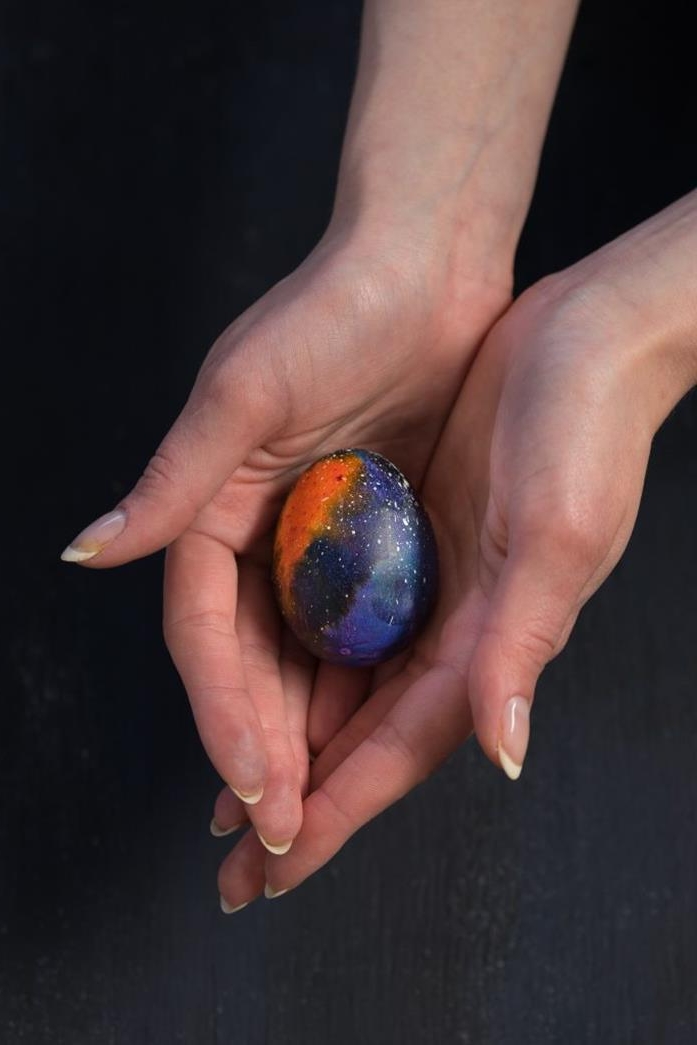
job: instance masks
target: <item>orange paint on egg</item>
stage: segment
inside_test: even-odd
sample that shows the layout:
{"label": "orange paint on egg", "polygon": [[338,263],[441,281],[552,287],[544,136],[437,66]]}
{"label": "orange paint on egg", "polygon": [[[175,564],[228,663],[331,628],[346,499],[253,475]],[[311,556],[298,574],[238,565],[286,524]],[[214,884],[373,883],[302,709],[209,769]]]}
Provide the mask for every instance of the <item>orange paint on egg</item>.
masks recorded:
{"label": "orange paint on egg", "polygon": [[363,466],[359,457],[350,453],[322,459],[300,477],[290,494],[280,515],[275,542],[276,569],[283,600],[288,600],[293,570],[311,543],[330,527],[333,510],[349,492],[360,474]]}

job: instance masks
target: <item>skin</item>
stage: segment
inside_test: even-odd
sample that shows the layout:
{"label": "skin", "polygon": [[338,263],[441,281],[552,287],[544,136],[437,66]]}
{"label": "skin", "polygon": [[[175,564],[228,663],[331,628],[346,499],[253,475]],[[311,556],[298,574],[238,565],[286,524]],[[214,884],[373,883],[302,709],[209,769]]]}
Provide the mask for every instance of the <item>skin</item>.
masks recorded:
{"label": "skin", "polygon": [[[463,386],[424,479],[423,496],[436,526],[445,580],[437,615],[408,657],[375,671],[367,700],[355,688],[353,714],[329,740],[310,769],[310,792],[304,803],[302,828],[286,856],[267,856],[253,832],[248,832],[224,862],[218,875],[221,892],[235,907],[256,896],[266,880],[275,892],[294,888],[332,857],[354,831],[431,774],[474,729],[485,752],[496,762],[504,705],[513,694],[531,701],[542,668],[564,647],[580,609],[614,567],[627,544],[636,518],[653,434],[675,404],[697,381],[697,308],[692,291],[697,279],[697,193],[692,194],[604,249],[532,288],[508,310],[488,335]],[[310,716],[328,733],[336,726],[332,691],[315,687]],[[228,795],[220,795],[215,815],[231,824]]]}
{"label": "skin", "polygon": [[320,752],[348,714],[376,686],[371,675],[317,666],[281,631],[269,587],[270,531],[285,492],[299,472],[320,455],[344,446],[364,446],[388,456],[419,486],[479,343],[510,302],[514,250],[530,200],[540,148],[576,6],[567,0],[502,0],[496,5],[438,0],[420,4],[383,0],[366,4],[360,64],[343,152],[333,216],[326,234],[307,260],[227,329],[209,352],[184,410],[149,463],[140,481],[119,507],[126,512],[127,528],[85,564],[97,568],[115,566],[167,545],[164,625],[167,644],[186,688],[204,746],[227,785],[248,796],[264,792],[260,802],[242,807],[229,791],[216,813],[247,814],[267,843],[281,845],[298,836],[303,816],[302,799],[309,787],[309,752]]}
{"label": "skin", "polygon": [[[216,801],[215,820],[223,831],[248,818],[253,825],[222,864],[218,884],[227,904],[238,907],[263,890],[294,888],[330,858],[356,829],[429,775],[474,729],[483,748],[497,765],[505,703],[516,695],[531,703],[538,674],[565,643],[580,609],[621,556],[634,523],[653,434],[676,401],[696,381],[694,302],[697,206],[693,195],[570,269],[550,277],[510,306],[512,257],[530,197],[542,137],[575,5],[538,0],[410,5],[384,0],[366,8],[362,56],[341,166],[334,216],[325,237],[303,265],[228,328],[211,349],[182,414],[123,506],[127,529],[86,565],[111,567],[167,545],[164,635],[188,692],[203,744],[226,783],[247,794],[264,789],[257,804],[242,803],[227,786]],[[269,585],[271,528],[284,494],[299,471],[321,454],[354,444],[389,456],[420,489],[436,528],[445,581],[434,620],[410,653],[370,673],[316,664],[282,628]],[[284,856],[269,855],[259,839],[292,846]]]}
{"label": "skin", "polygon": [[[301,346],[299,352],[279,354],[281,392],[274,383],[273,402],[286,398],[284,434],[271,435],[252,451],[170,549],[166,559],[164,622],[168,647],[186,686],[203,743],[223,778],[248,794],[263,784],[264,798],[248,810],[260,835],[276,846],[296,837],[302,822],[302,796],[307,788],[308,750],[319,751],[327,740],[329,724],[307,715],[312,693],[331,693],[337,686],[343,695],[333,714],[337,725],[343,721],[341,707],[353,707],[356,692],[364,696],[371,681],[366,672],[314,664],[282,629],[270,581],[272,529],[285,493],[296,475],[320,455],[343,446],[369,446],[407,470],[413,481],[420,482],[472,351],[508,300],[502,288],[472,287],[467,336],[455,337],[440,318],[419,315],[423,305],[413,283],[406,284],[401,273],[389,289],[383,277],[368,284],[365,275],[318,288],[315,279],[326,281],[329,265],[325,260],[317,277],[312,262],[276,292],[284,295],[284,344]],[[424,344],[437,364],[437,375],[425,401],[420,360]],[[384,370],[378,383],[370,358],[375,344],[380,344]],[[337,375],[336,358],[352,359],[342,378]],[[355,306],[364,297],[370,300],[366,317]],[[307,315],[313,315],[311,344],[307,345]],[[313,368],[324,352],[325,359],[317,374]],[[357,378],[361,374],[370,377],[367,387]],[[326,346],[331,344],[334,355],[326,359]]]}

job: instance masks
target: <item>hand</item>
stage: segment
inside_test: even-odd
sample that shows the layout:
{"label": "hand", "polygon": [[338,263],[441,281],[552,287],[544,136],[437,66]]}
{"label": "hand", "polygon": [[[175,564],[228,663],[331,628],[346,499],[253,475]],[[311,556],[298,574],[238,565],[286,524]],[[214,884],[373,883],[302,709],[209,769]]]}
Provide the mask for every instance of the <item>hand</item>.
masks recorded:
{"label": "hand", "polygon": [[[694,341],[697,319],[690,298],[697,241],[697,199],[693,195],[567,272],[546,280],[516,302],[495,327],[478,354],[426,475],[423,495],[436,527],[444,582],[437,615],[410,655],[376,671],[366,700],[327,745],[313,764],[301,831],[288,855],[269,857],[261,869],[251,835],[246,835],[224,862],[218,878],[223,896],[235,906],[255,896],[265,878],[275,892],[295,887],[330,858],[356,829],[429,775],[474,728],[486,753],[514,778],[520,773],[528,738],[528,714],[539,673],[565,645],[579,611],[620,558],[635,521],[653,433],[696,376]],[[311,713],[319,719],[328,714],[332,693],[315,691]]]}
{"label": "hand", "polygon": [[[418,483],[476,346],[509,300],[510,268],[501,263],[500,283],[479,284],[467,276],[453,295],[446,255],[401,251],[395,239],[371,255],[364,241],[327,238],[304,264],[241,317],[218,340],[204,364],[188,404],[133,492],[122,502],[129,521],[116,546],[106,546],[95,564],[109,566],[168,543],[165,590],[165,630],[168,646],[188,692],[202,741],[219,774],[243,797],[261,837],[275,848],[287,844],[299,831],[302,816],[301,797],[307,783],[307,707],[311,687],[340,687],[350,702],[356,687],[362,694],[365,674],[318,668],[281,632],[270,586],[270,532],[284,494],[296,474],[323,453],[344,446],[370,446],[406,468]],[[322,748],[330,723],[311,729],[311,742]]]}
{"label": "hand", "polygon": [[[283,493],[299,470],[320,454],[345,445],[370,446],[397,462],[418,484],[478,342],[509,301],[513,253],[532,191],[540,146],[577,0],[506,0],[491,11],[486,5],[433,0],[412,5],[367,1],[364,16],[360,64],[343,151],[334,213],[328,233],[308,260],[229,328],[210,352],[185,409],[135,488],[115,510],[78,535],[63,557],[98,567],[114,566],[173,542],[166,558],[165,625],[168,643],[188,691],[203,741],[222,777],[246,799],[245,808],[227,791],[223,812],[251,815],[266,845],[285,848],[300,827],[301,797],[307,786],[306,710],[311,686],[318,700],[309,722],[311,744],[319,751],[371,684],[369,676],[318,669],[280,632],[267,581],[269,531]],[[334,704],[320,698],[332,689]]]}

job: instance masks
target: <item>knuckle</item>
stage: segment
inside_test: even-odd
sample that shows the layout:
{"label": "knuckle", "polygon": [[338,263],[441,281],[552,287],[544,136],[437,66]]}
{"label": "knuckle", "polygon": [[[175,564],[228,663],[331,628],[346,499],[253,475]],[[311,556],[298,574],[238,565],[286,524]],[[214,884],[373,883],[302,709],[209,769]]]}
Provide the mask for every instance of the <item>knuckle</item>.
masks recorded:
{"label": "knuckle", "polygon": [[330,746],[331,754],[330,763],[322,760],[311,765],[310,774],[313,790],[319,787],[331,774],[332,766],[343,763],[359,746],[366,738],[365,729],[354,724],[352,719],[338,727],[338,731],[329,736],[321,729],[315,725],[311,727],[310,751],[317,757],[321,755],[325,748]]}
{"label": "knuckle", "polygon": [[139,481],[137,489],[140,494],[147,496],[151,493],[160,494],[163,489],[173,489],[176,485],[179,472],[179,462],[176,455],[167,443],[163,443],[156,451],[150,459]]}
{"label": "knuckle", "polygon": [[243,416],[257,424],[263,421],[263,429],[271,431],[283,425],[290,410],[291,389],[297,369],[294,353],[287,349],[281,352],[279,332],[275,325],[257,323],[253,330],[246,332],[243,341],[227,346],[225,351],[220,350],[200,371],[192,397],[192,420],[196,419],[205,430],[213,418],[217,427],[219,417],[229,415],[233,409],[236,416]]}
{"label": "knuckle", "polygon": [[134,489],[132,496],[160,505],[165,501],[169,503],[175,498],[178,504],[183,504],[188,507],[192,515],[197,513],[200,507],[190,495],[185,478],[184,461],[179,451],[175,449],[174,441],[169,436],[153,454]]}
{"label": "knuckle", "polygon": [[568,272],[558,272],[545,276],[523,292],[519,299],[520,308],[538,329],[565,331],[573,331],[575,336],[582,338],[590,338],[590,331],[597,328],[598,320],[606,315],[608,310],[608,295],[600,285],[580,281]]}
{"label": "knuckle", "polygon": [[585,565],[593,561],[597,556],[599,549],[599,542],[595,524],[586,511],[580,506],[569,506],[564,508],[550,520],[551,532],[558,548],[569,561],[571,565]]}
{"label": "knuckle", "polygon": [[566,563],[567,568],[584,567],[595,560],[600,550],[600,536],[598,530],[598,513],[576,496],[558,496],[554,504],[537,507],[527,511],[522,519],[525,536],[548,548],[549,552]]}
{"label": "knuckle", "polygon": [[558,636],[552,633],[549,627],[540,622],[534,621],[528,623],[517,637],[516,642],[518,649],[528,661],[540,670],[559,652],[558,645]]}
{"label": "knuckle", "polygon": [[231,397],[231,391],[234,387],[236,375],[231,358],[227,358],[201,371],[196,388],[196,399],[201,403],[205,403],[206,407],[211,407],[216,411],[225,409],[228,405]]}
{"label": "knuckle", "polygon": [[279,672],[279,665],[278,650],[273,648],[271,643],[266,644],[262,641],[247,641],[242,645],[241,654],[245,667],[262,674],[267,674],[277,678]]}
{"label": "knuckle", "polygon": [[559,655],[565,648],[568,642],[576,622],[579,613],[575,610],[571,614],[561,630],[560,634],[554,647],[550,660]]}
{"label": "knuckle", "polygon": [[228,615],[221,611],[211,610],[206,610],[177,617],[170,617],[166,615],[163,620],[163,633],[167,646],[175,645],[182,634],[188,635],[190,640],[191,633],[201,632],[215,634],[228,638],[232,635],[231,623]]}
{"label": "knuckle", "polygon": [[379,747],[381,751],[389,760],[401,762],[407,769],[410,777],[418,784],[423,782],[429,775],[422,753],[392,720],[385,718],[374,732],[368,739]]}
{"label": "knuckle", "polygon": [[205,430],[210,419],[229,412],[233,399],[238,407],[239,394],[242,389],[245,393],[253,376],[254,366],[245,362],[245,344],[237,342],[226,330],[210,350],[199,371],[185,411],[189,424],[197,424]]}
{"label": "knuckle", "polygon": [[343,835],[345,839],[349,837],[357,830],[358,824],[345,806],[341,798],[334,794],[332,789],[326,783],[312,793],[312,801],[314,805],[319,805],[325,807],[321,811],[322,818],[327,824],[331,824],[334,832],[338,829]]}
{"label": "knuckle", "polygon": [[523,670],[526,675],[538,676],[558,651],[557,629],[547,621],[528,618],[519,623],[513,630],[510,626],[500,627],[490,623],[480,638],[478,649],[469,670],[469,692],[486,695],[497,689],[502,672],[513,670],[514,675]]}

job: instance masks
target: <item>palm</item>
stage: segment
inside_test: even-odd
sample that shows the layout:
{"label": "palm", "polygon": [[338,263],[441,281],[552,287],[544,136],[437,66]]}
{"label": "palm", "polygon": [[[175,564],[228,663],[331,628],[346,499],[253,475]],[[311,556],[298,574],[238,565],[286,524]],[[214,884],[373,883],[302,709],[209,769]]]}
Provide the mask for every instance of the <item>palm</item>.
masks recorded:
{"label": "palm", "polygon": [[[306,747],[300,781],[302,792],[311,791],[304,803],[302,831],[283,860],[290,875],[299,880],[323,864],[352,832],[431,773],[472,731],[465,684],[470,655],[479,634],[490,588],[482,582],[482,565],[478,535],[488,493],[487,456],[496,403],[476,379],[477,363],[466,385],[471,394],[462,398],[454,417],[440,441],[421,488],[436,531],[442,566],[441,592],[435,614],[411,651],[371,671],[305,663],[306,684],[302,698],[294,701],[295,689],[289,695],[295,709],[291,730],[298,738],[306,722],[310,747],[318,755],[308,774]],[[249,831],[221,866],[221,883],[226,895],[251,895],[264,887],[266,854],[253,831]],[[226,822],[234,822],[233,798],[227,789],[220,794],[216,814]],[[269,597],[266,616],[256,622],[260,631],[276,616]],[[298,675],[298,652],[286,636],[284,648],[291,650]],[[290,675],[281,659],[279,676]],[[281,633],[276,619],[274,635],[277,644]],[[453,483],[453,476],[464,477],[460,483]],[[382,453],[387,448],[373,444]]]}
{"label": "palm", "polygon": [[[308,788],[308,750],[321,751],[370,692],[382,702],[414,676],[411,665],[386,688],[380,686],[384,674],[317,665],[281,626],[270,587],[271,528],[291,479],[318,456],[345,445],[368,446],[395,461],[418,486],[476,345],[505,303],[505,291],[470,287],[467,297],[468,328],[463,336],[461,318],[465,297],[438,315],[400,278],[360,286],[320,277],[311,264],[275,289],[263,309],[257,304],[245,322],[218,341],[202,374],[237,357],[237,366],[272,323],[276,349],[267,347],[264,383],[274,391],[257,415],[259,438],[168,552],[165,613],[169,646],[186,685],[204,745],[222,776],[243,791],[252,791],[255,777],[266,776],[264,800],[250,812],[258,832],[275,846],[295,836],[302,822],[301,800]],[[215,811],[226,823],[248,812],[226,788]],[[424,388],[426,360],[430,381]]]}
{"label": "palm", "polygon": [[312,768],[301,833],[286,856],[267,859],[250,831],[222,865],[220,879],[225,895],[248,896],[260,890],[266,877],[296,885],[333,855],[350,834],[429,775],[471,732],[474,724],[484,749],[496,761],[501,710],[512,693],[532,694],[537,677],[547,661],[564,645],[579,609],[616,562],[627,541],[636,514],[651,437],[636,417],[625,374],[614,367],[612,351],[603,381],[598,380],[599,361],[586,347],[600,342],[599,332],[579,326],[569,314],[553,323],[534,297],[518,301],[495,327],[476,359],[425,474],[421,489],[437,533],[443,579],[437,612],[411,652],[356,682],[340,710],[345,722],[337,731],[335,669],[320,669],[312,694],[310,722],[324,723],[323,748]]}

